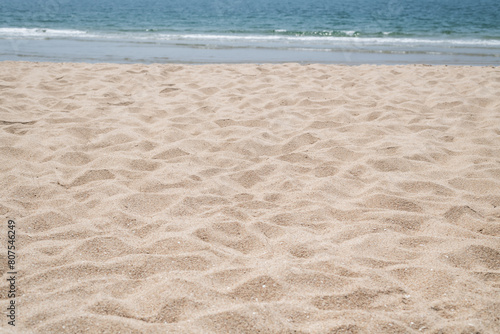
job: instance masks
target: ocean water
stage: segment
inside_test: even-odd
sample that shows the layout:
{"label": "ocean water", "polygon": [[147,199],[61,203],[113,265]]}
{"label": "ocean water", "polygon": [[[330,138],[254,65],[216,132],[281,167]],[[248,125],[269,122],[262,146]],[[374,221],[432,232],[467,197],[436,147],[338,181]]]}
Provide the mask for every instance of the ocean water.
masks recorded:
{"label": "ocean water", "polygon": [[500,4],[498,0],[297,0],[48,0],[0,0],[0,60],[12,60],[163,63],[168,62],[201,63],[240,62],[281,62],[285,61],[358,64],[363,63],[429,63],[485,65],[500,65]]}

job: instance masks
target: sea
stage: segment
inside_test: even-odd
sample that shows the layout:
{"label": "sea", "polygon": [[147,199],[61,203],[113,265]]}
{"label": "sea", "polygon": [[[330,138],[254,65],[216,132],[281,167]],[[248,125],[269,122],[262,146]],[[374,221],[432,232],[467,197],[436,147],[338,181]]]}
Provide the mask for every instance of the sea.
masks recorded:
{"label": "sea", "polygon": [[164,63],[279,63],[284,62],[354,64],[405,64],[500,65],[500,0],[248,0],[0,0],[0,61],[13,60],[61,62]]}

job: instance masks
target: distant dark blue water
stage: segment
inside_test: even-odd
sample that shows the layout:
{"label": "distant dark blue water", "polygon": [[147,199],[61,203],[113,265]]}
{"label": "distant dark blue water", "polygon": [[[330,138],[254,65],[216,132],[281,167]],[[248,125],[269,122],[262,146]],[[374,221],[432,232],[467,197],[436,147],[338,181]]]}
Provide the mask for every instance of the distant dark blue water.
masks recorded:
{"label": "distant dark blue water", "polygon": [[74,61],[160,62],[176,61],[185,62],[311,61],[330,62],[382,62],[430,62],[500,64],[500,6],[498,0],[319,0],[312,1],[300,0],[122,0],[0,0],[0,60],[11,59]]}

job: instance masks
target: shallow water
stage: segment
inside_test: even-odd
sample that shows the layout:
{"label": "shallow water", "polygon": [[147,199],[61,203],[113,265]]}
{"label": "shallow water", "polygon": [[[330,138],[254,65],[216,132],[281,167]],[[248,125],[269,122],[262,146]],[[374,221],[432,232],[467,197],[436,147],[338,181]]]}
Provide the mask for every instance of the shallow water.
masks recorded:
{"label": "shallow water", "polygon": [[110,62],[190,62],[199,63],[222,62],[276,62],[285,61],[343,63],[399,63],[500,64],[500,9],[495,0],[475,1],[464,0],[416,1],[389,1],[367,0],[341,1],[322,0],[312,2],[293,0],[263,1],[146,0],[141,2],[129,0],[80,1],[66,0],[40,1],[33,0],[0,3],[0,60],[29,60]]}

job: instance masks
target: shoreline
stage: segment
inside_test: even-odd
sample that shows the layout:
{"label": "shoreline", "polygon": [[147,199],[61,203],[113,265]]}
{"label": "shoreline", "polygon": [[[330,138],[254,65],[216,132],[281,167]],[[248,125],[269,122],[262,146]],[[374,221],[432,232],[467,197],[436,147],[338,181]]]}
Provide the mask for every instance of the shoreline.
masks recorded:
{"label": "shoreline", "polygon": [[251,62],[233,63],[184,63],[180,62],[164,63],[125,63],[103,62],[97,62],[93,63],[89,62],[44,61],[16,60],[0,60],[0,64],[12,63],[13,64],[22,64],[59,65],[79,65],[83,66],[87,65],[94,66],[107,66],[111,65],[126,66],[142,66],[146,67],[167,66],[205,67],[220,66],[236,67],[239,66],[296,66],[304,67],[311,66],[339,67],[356,68],[364,67],[376,69],[377,68],[398,68],[415,67],[450,68],[454,68],[458,69],[463,68],[491,68],[495,69],[500,67],[500,65],[472,65],[450,64],[435,64],[419,63],[397,64],[381,64],[361,63],[357,64],[337,63],[304,63],[292,61],[287,62],[267,63],[255,63]]}
{"label": "shoreline", "polygon": [[156,63],[219,63],[273,63],[277,64],[285,62],[337,64],[408,64],[423,63],[441,65],[448,64],[453,65],[496,66],[500,65],[500,50],[493,48],[444,48],[427,46],[415,49],[411,47],[395,46],[390,47],[366,46],[355,41],[350,41],[345,44],[326,46],[321,44],[317,47],[305,45],[301,46],[257,44],[227,46],[209,43],[205,41],[168,42],[162,43],[157,42],[139,43],[123,40],[110,41],[102,40],[68,40],[53,38],[55,39],[33,40],[0,39],[0,60],[60,61],[79,62],[141,63],[145,64]]}

